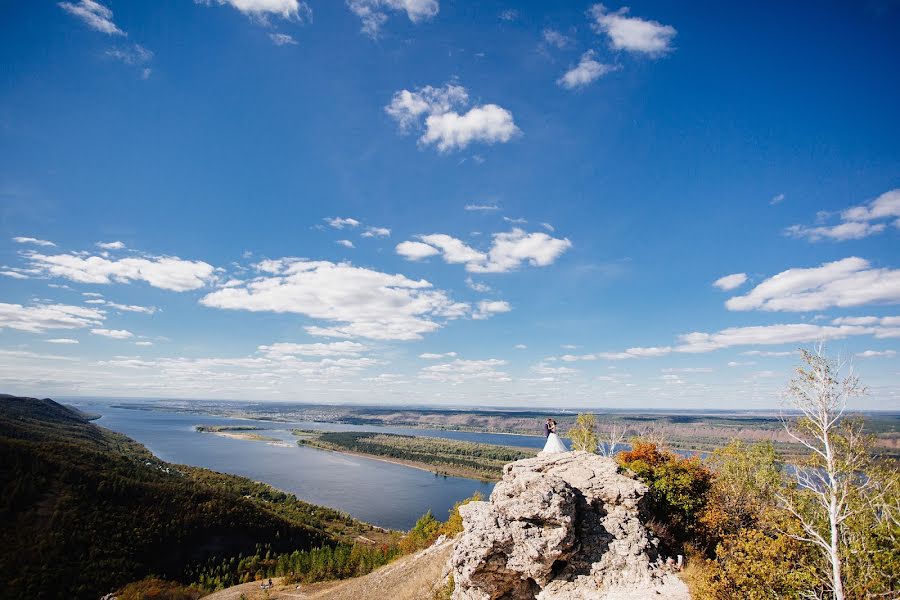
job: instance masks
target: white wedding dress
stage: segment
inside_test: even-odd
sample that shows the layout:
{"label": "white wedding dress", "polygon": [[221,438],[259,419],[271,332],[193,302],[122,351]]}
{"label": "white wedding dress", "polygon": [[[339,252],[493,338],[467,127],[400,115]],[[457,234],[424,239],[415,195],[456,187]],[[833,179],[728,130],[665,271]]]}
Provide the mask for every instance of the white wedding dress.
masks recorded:
{"label": "white wedding dress", "polygon": [[568,452],[568,449],[556,433],[550,433],[543,449],[540,454],[557,453],[561,453]]}

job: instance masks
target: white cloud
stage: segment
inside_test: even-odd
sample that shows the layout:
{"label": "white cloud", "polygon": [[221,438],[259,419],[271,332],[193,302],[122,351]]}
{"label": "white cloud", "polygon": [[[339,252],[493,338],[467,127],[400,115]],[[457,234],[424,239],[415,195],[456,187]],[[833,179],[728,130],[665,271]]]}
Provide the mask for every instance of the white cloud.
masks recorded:
{"label": "white cloud", "polygon": [[411,280],[400,274],[393,275],[342,263],[287,258],[258,264],[257,269],[272,274],[244,282],[238,286],[219,289],[200,299],[203,305],[224,309],[302,314],[312,318],[334,323],[331,327],[307,326],[306,331],[311,335],[332,337],[406,340],[417,339],[442,327],[438,320],[460,318],[469,311],[468,305],[452,301],[445,292],[433,289],[432,284],[424,280]]}
{"label": "white cloud", "polygon": [[438,360],[446,358],[454,358],[457,356],[457,352],[449,352],[445,353],[423,353],[419,355],[419,358],[426,360]]}
{"label": "white cloud", "polygon": [[531,367],[532,371],[540,375],[571,375],[579,372],[578,370],[570,367],[551,367],[542,362]]}
{"label": "white cloud", "polygon": [[413,92],[405,89],[395,93],[385,110],[398,124],[401,130],[405,132],[422,126],[424,116],[424,131],[418,142],[423,145],[435,145],[440,152],[463,149],[473,142],[494,143],[505,143],[522,132],[515,124],[511,112],[495,104],[476,105],[463,114],[454,109],[463,109],[468,103],[468,93],[464,87],[452,83],[439,88],[425,86]]}
{"label": "white cloud", "polygon": [[43,340],[48,343],[70,345],[75,344],[79,344],[78,340],[70,338],[54,338],[50,339]]}
{"label": "white cloud", "polygon": [[125,244],[120,241],[115,241],[113,242],[97,242],[96,246],[102,249],[109,250],[119,250],[125,248]]}
{"label": "white cloud", "polygon": [[378,237],[390,237],[392,231],[388,228],[380,227],[367,227],[365,231],[361,235],[361,237],[369,238]]}
{"label": "white cloud", "polygon": [[474,281],[471,277],[467,277],[465,281],[466,286],[476,292],[483,293],[487,293],[493,290],[489,286],[483,283]]}
{"label": "white cloud", "polygon": [[419,378],[450,384],[458,384],[473,381],[483,381],[500,383],[512,381],[507,373],[496,370],[499,366],[507,365],[506,361],[498,359],[472,360],[457,359],[451,362],[439,364],[423,368],[420,372]]}
{"label": "white cloud", "polygon": [[369,350],[368,346],[360,343],[349,341],[339,341],[341,342],[300,344],[296,343],[277,343],[269,345],[262,345],[258,347],[259,351],[271,358],[279,358],[287,356],[315,356],[324,357],[347,356],[357,356]]}
{"label": "white cloud", "polygon": [[135,44],[129,47],[125,47],[111,48],[106,51],[106,55],[122,62],[128,65],[140,65],[151,61],[154,55],[153,52],[144,47],[139,44]]}
{"label": "white cloud", "polygon": [[34,333],[42,333],[48,330],[57,329],[77,329],[101,324],[104,318],[103,312],[94,308],[57,304],[40,304],[32,306],[26,306],[15,304],[0,303],[0,329],[12,329]]}
{"label": "white cloud", "polygon": [[221,5],[229,5],[246,15],[264,22],[270,15],[277,16],[287,20],[309,21],[312,16],[312,11],[308,4],[299,0],[195,0],[195,3],[209,5],[214,1]]}
{"label": "white cloud", "polygon": [[359,226],[360,222],[357,220],[352,218],[332,217],[323,219],[333,228],[338,229],[342,229],[346,227],[354,228]]}
{"label": "white cloud", "polygon": [[[841,223],[834,225],[822,225],[811,227],[800,225],[793,225],[785,229],[785,234],[792,237],[803,238],[813,242],[822,240],[841,241],[860,239],[885,231],[888,220],[892,220],[895,227],[900,228],[900,189],[894,189],[882,194],[877,198],[869,203],[848,208],[840,213]],[[831,213],[823,212],[818,215],[823,220]]]}
{"label": "white cloud", "polygon": [[507,216],[503,216],[503,220],[508,223],[516,225],[524,225],[528,223],[526,219],[521,217],[517,218],[512,218]]}
{"label": "white cloud", "polygon": [[768,351],[752,350],[743,352],[740,354],[747,356],[774,357],[785,357],[790,356],[796,354],[796,351]]}
{"label": "white cloud", "polygon": [[600,63],[595,58],[596,54],[593,50],[589,50],[582,55],[578,64],[570,69],[561,77],[557,80],[557,84],[569,90],[580,88],[586,86],[604,75],[614,71],[619,70],[619,66]]}
{"label": "white cloud", "polygon": [[505,272],[516,269],[524,262],[534,266],[546,266],[551,264],[568,249],[572,247],[572,243],[567,239],[558,239],[541,232],[529,233],[515,227],[511,232],[494,234],[493,243],[485,262],[474,262],[467,264],[467,269],[472,272],[487,273]]}
{"label": "white cloud", "polygon": [[732,297],[726,303],[727,309],[735,311],[759,310],[772,311],[805,311],[822,310],[833,306],[848,307],[874,303],[900,303],[900,270],[884,268],[872,268],[867,260],[856,257],[851,257],[812,268],[793,268],[782,272],[762,282],[745,295]]}
{"label": "white cloud", "polygon": [[344,239],[340,239],[342,240],[337,240],[336,243],[347,248],[355,248],[355,246],[352,241]]}
{"label": "white cloud", "polygon": [[443,256],[444,261],[451,264],[457,264],[473,262],[479,262],[485,260],[485,255],[473,249],[460,240],[445,234],[431,234],[418,236],[421,241],[440,250]]}
{"label": "white cloud", "polygon": [[877,351],[873,350],[868,350],[863,352],[855,354],[856,357],[865,358],[873,358],[877,357],[890,358],[896,356],[896,351],[894,350]]}
{"label": "white cloud", "polygon": [[666,368],[660,369],[664,373],[709,373],[714,372],[714,368],[702,367],[688,367],[684,368]]}
{"label": "white cloud", "polygon": [[282,33],[269,33],[269,37],[276,46],[297,45],[297,42],[291,35]]}
{"label": "white cloud", "polygon": [[757,364],[753,361],[740,362],[736,361],[731,361],[727,363],[727,366],[731,368],[743,366],[751,366]]}
{"label": "white cloud", "polygon": [[68,2],[60,2],[59,6],[67,12],[77,17],[90,27],[98,31],[111,35],[115,35],[126,36],[125,32],[118,28],[112,19],[113,15],[112,11],[102,4],[94,0],[80,0],[76,3]]}
{"label": "white cloud", "polygon": [[47,247],[55,247],[56,245],[54,242],[46,240],[29,237],[14,237],[11,239],[17,243],[24,244],[29,244]]}
{"label": "white cloud", "polygon": [[712,285],[724,291],[732,290],[744,284],[748,278],[746,273],[734,273],[717,279]]}
{"label": "white cloud", "polygon": [[880,325],[888,327],[895,326],[900,326],[900,316],[889,316],[883,317],[864,316],[860,317],[841,317],[837,318],[832,321],[832,325]]}
{"label": "white cloud", "polygon": [[152,346],[153,346],[153,342],[144,340],[140,341],[137,341],[133,343],[137,346],[147,347]]}
{"label": "white cloud", "polygon": [[784,193],[779,193],[770,199],[769,204],[771,205],[775,205],[779,204],[784,201],[786,197]]}
{"label": "white cloud", "polygon": [[843,241],[857,239],[861,239],[885,230],[886,225],[882,223],[852,222],[845,222],[832,226],[824,226],[808,227],[800,225],[792,225],[785,230],[786,235],[797,238],[804,238],[812,242],[828,239],[835,241]]}
{"label": "white cloud", "polygon": [[476,204],[467,204],[464,208],[464,210],[469,211],[495,211],[500,209],[499,205],[493,204]]}
{"label": "white cloud", "polygon": [[126,283],[133,281],[144,281],[154,287],[175,291],[183,291],[199,289],[214,279],[214,267],[204,262],[183,260],[177,257],[153,256],[113,260],[99,256],[86,256],[76,253],[53,255],[46,255],[34,252],[29,252],[23,255],[30,261],[30,266],[46,275],[56,276],[83,283],[108,284],[113,282]]}
{"label": "white cloud", "polygon": [[478,320],[482,320],[490,318],[492,315],[511,311],[512,309],[511,305],[505,301],[490,301],[485,300],[478,302],[476,311],[472,314],[472,318]]}
{"label": "white cloud", "polygon": [[527,349],[527,345],[523,344],[517,344],[513,347],[516,349],[521,350]]}
{"label": "white cloud", "polygon": [[624,7],[614,12],[609,12],[603,4],[596,4],[588,11],[593,19],[592,27],[599,33],[604,33],[610,37],[610,46],[615,49],[646,54],[653,57],[662,55],[671,50],[671,43],[677,32],[674,27],[654,21],[628,16],[630,8]]}
{"label": "white cloud", "polygon": [[95,328],[90,330],[92,334],[119,340],[131,338],[135,335],[128,330],[118,330],[99,328]]}
{"label": "white cloud", "polygon": [[11,271],[0,271],[0,275],[1,275],[15,279],[30,279],[27,275],[19,272],[9,270]]}
{"label": "white cloud", "polygon": [[510,22],[514,21],[518,19],[519,15],[518,11],[514,9],[505,9],[500,13],[499,18],[503,21]]}
{"label": "white cloud", "polygon": [[475,250],[457,238],[444,234],[434,234],[417,236],[422,242],[403,242],[396,247],[397,253],[410,260],[417,260],[434,255],[441,254],[445,262],[453,264],[465,264],[468,271],[475,273],[495,273],[506,272],[517,269],[524,261],[533,266],[546,266],[553,263],[563,253],[572,246],[570,240],[554,238],[543,232],[527,233],[517,227],[508,232],[494,234],[491,247],[486,253]]}
{"label": "white cloud", "polygon": [[361,19],[362,23],[361,31],[373,38],[378,37],[381,27],[388,19],[386,12],[390,10],[397,11],[405,11],[410,21],[414,23],[418,23],[432,18],[439,13],[439,0],[347,0],[347,4],[351,11]]}
{"label": "white cloud", "polygon": [[424,243],[411,241],[406,241],[398,244],[395,248],[396,252],[408,260],[419,260],[440,254],[440,250]]}
{"label": "white cloud", "polygon": [[560,49],[564,48],[569,45],[572,41],[569,37],[556,30],[548,28],[545,28],[542,33],[542,38],[545,43]]}
{"label": "white cloud", "polygon": [[549,223],[545,222],[542,222],[541,225],[543,227],[547,230],[551,232],[551,233],[556,231],[555,230],[554,226]]}
{"label": "white cloud", "polygon": [[86,301],[86,303],[97,304],[101,304],[109,308],[123,312],[127,312],[147,314],[154,314],[157,312],[157,308],[152,306],[149,307],[137,305],[129,305],[112,302],[100,299]]}

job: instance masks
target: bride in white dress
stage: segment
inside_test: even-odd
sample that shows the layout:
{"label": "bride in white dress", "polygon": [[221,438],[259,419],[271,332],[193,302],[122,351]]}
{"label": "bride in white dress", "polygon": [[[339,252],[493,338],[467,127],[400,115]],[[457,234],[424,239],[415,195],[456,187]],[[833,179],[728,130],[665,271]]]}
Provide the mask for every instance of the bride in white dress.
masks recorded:
{"label": "bride in white dress", "polygon": [[556,433],[556,422],[552,419],[548,419],[546,426],[546,428],[549,433],[544,447],[540,454],[559,453],[568,452],[568,449]]}

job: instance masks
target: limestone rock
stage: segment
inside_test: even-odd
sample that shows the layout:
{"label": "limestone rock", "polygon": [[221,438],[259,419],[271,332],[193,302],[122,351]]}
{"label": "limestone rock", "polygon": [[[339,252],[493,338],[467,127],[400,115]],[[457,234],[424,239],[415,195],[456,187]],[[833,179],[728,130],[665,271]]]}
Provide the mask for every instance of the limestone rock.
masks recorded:
{"label": "limestone rock", "polygon": [[582,452],[538,456],[506,465],[502,481],[497,484],[488,502],[472,502],[460,508],[464,529],[456,543],[449,567],[455,582],[453,600],[574,600],[658,597],[666,596],[666,600],[689,599],[686,586],[665,568],[657,550],[658,541],[644,527],[643,498],[647,491],[646,485],[620,473],[614,460]]}

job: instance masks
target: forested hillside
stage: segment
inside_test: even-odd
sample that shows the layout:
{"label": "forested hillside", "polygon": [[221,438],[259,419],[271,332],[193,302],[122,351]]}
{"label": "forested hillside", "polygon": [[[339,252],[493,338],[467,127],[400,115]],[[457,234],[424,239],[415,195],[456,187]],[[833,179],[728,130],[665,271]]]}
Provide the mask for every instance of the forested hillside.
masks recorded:
{"label": "forested hillside", "polygon": [[288,552],[346,541],[363,532],[372,537],[368,527],[332,510],[301,502],[292,496],[247,479],[195,468],[171,465],[156,458],[141,445],[128,438],[93,425],[80,414],[53,401],[2,395],[0,399],[0,491],[0,598],[96,598],[125,583],[151,574],[189,582],[202,566],[231,556],[255,554],[260,546],[269,546],[272,552]]}

